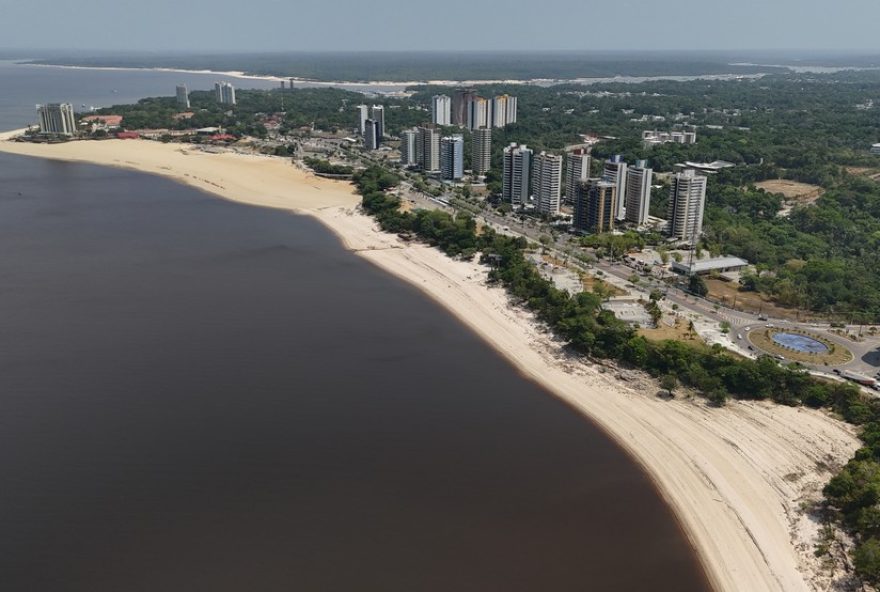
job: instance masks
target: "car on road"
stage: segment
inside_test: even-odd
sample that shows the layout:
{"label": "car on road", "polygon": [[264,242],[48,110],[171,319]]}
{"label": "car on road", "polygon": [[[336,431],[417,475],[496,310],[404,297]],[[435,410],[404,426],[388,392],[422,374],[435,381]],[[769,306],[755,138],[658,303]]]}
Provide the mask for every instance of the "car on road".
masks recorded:
{"label": "car on road", "polygon": [[767,321],[768,319],[767,317],[763,315],[759,315],[758,318],[759,321]]}
{"label": "car on road", "polygon": [[743,338],[742,334],[737,334],[737,338],[738,340],[742,340]]}
{"label": "car on road", "polygon": [[785,357],[780,354],[776,354],[774,357],[778,360],[785,360]]}
{"label": "car on road", "polygon": [[764,326],[767,328],[774,328],[774,325],[771,323],[769,323]]}

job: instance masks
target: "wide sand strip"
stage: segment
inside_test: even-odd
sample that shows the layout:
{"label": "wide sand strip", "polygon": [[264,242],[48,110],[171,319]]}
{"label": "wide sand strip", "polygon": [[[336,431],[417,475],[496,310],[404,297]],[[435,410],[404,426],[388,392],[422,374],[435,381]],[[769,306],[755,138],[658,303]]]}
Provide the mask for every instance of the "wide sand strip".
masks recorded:
{"label": "wide sand strip", "polygon": [[813,541],[819,527],[800,511],[801,502],[814,499],[836,466],[846,462],[860,445],[851,427],[820,412],[761,403],[731,403],[724,409],[710,409],[700,401],[680,400],[665,402],[656,397],[657,386],[638,373],[628,373],[624,379],[584,361],[566,356],[561,347],[525,312],[510,305],[503,289],[486,286],[486,269],[474,263],[451,260],[434,248],[406,243],[378,230],[372,219],[357,211],[358,198],[350,184],[325,180],[301,171],[285,159],[224,153],[212,155],[187,146],[144,141],[107,141],[40,145],[0,141],[0,151],[26,155],[122,167],[166,176],[231,200],[312,215],[337,234],[350,250],[428,293],[504,355],[526,375],[578,409],[602,427],[644,466],[680,519],[716,588],[721,591],[802,591],[826,589],[829,578],[813,555]]}

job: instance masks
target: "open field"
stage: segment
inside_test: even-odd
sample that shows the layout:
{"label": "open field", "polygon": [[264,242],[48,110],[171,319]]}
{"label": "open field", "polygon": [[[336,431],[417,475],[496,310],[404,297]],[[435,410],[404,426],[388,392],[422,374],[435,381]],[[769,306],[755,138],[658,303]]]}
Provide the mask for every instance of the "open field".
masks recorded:
{"label": "open field", "polygon": [[764,314],[770,317],[802,322],[813,320],[821,320],[821,316],[811,312],[780,306],[761,293],[739,291],[737,283],[716,279],[707,278],[706,283],[709,293],[709,297],[731,308],[756,314]]}
{"label": "open field", "polygon": [[824,190],[818,186],[790,180],[780,179],[775,180],[768,180],[756,183],[755,186],[770,193],[782,194],[786,200],[804,203],[810,203],[822,195]]}
{"label": "open field", "polygon": [[700,346],[705,346],[705,342],[701,339],[697,333],[690,331],[688,321],[680,317],[676,317],[674,326],[670,326],[666,324],[665,320],[660,323],[659,327],[655,328],[639,328],[638,333],[647,339],[653,341],[671,340],[690,343],[690,344]]}

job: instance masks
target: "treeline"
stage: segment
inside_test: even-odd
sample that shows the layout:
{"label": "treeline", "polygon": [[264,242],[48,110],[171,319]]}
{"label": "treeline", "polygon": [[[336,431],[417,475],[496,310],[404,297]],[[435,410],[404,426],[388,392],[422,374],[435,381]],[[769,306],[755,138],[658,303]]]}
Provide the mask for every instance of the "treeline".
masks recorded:
{"label": "treeline", "polygon": [[868,581],[880,583],[880,403],[877,399],[865,397],[854,385],[816,380],[802,369],[782,366],[766,355],[754,360],[731,356],[719,346],[701,348],[673,340],[650,342],[602,307],[600,297],[592,293],[569,294],[542,277],[525,255],[528,244],[524,238],[499,235],[487,227],[478,233],[473,219],[467,215],[433,211],[401,212],[399,199],[389,192],[400,180],[378,166],[355,174],[355,183],[362,197],[363,208],[377,219],[383,229],[390,232],[412,233],[451,256],[469,258],[481,251],[483,262],[491,265],[490,280],[504,285],[511,296],[532,311],[575,350],[598,359],[610,359],[643,370],[660,379],[666,389],[679,382],[698,390],[713,404],[721,405],[730,397],[743,400],[769,400],[789,406],[801,405],[832,410],[852,424],[863,426],[862,435],[865,445],[851,462],[824,488],[831,511],[838,511],[859,542],[855,563],[858,573]]}
{"label": "treeline", "polygon": [[222,127],[231,134],[265,137],[268,133],[262,121],[265,116],[282,114],[279,131],[283,134],[295,133],[299,128],[307,127],[335,133],[339,131],[353,131],[358,125],[360,117],[355,107],[361,103],[382,104],[386,109],[386,127],[393,135],[403,129],[423,123],[430,117],[423,107],[405,99],[383,97],[367,100],[363,94],[335,88],[297,88],[293,90],[236,90],[237,105],[218,104],[212,91],[194,91],[190,93],[192,118],[175,117],[183,110],[176,102],[175,97],[157,97],[142,99],[134,104],[116,105],[98,110],[98,114],[116,114],[124,116],[123,125],[125,129],[159,128],[180,130],[207,127]]}

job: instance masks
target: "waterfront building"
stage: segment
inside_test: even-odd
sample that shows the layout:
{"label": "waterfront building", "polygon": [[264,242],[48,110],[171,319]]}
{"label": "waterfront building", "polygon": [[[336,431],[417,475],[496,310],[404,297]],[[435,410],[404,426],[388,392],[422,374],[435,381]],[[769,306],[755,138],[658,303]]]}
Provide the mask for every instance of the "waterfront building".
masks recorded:
{"label": "waterfront building", "polygon": [[435,173],[440,172],[440,133],[438,129],[432,125],[426,125],[418,127],[417,156],[418,165],[424,172]]}
{"label": "waterfront building", "polygon": [[452,136],[442,137],[440,145],[440,166],[442,178],[446,180],[460,180],[464,174],[464,140],[462,135],[457,134]]}
{"label": "waterfront building", "polygon": [[73,108],[70,103],[51,103],[43,105],[37,105],[41,132],[46,134],[70,136],[76,134],[76,123]]}
{"label": "waterfront building", "polygon": [[589,151],[583,148],[578,148],[566,154],[565,171],[565,195],[568,202],[573,203],[578,189],[578,184],[589,179],[591,159]]}
{"label": "waterfront building", "polygon": [[366,122],[370,117],[370,110],[368,105],[362,104],[357,106],[359,117],[359,131],[362,136],[365,134],[366,128]]}
{"label": "waterfront building", "polygon": [[532,152],[526,145],[511,143],[508,147],[504,147],[503,156],[502,191],[502,200],[520,207],[528,202],[530,185]]}
{"label": "waterfront building", "polygon": [[615,183],[617,190],[616,194],[618,198],[616,204],[617,209],[615,216],[617,220],[623,220],[625,217],[625,203],[624,196],[626,195],[627,165],[622,159],[622,155],[616,155],[605,161],[603,172],[603,177]]}
{"label": "waterfront building", "polygon": [[573,224],[576,229],[587,232],[596,233],[610,232],[614,229],[617,207],[617,187],[615,183],[606,179],[592,178],[586,181],[579,183],[575,198],[574,215]]}
{"label": "waterfront building", "polygon": [[373,105],[370,110],[370,118],[377,122],[379,134],[378,138],[380,143],[385,139],[385,117],[384,106],[380,105]]}
{"label": "waterfront building", "polygon": [[472,100],[476,97],[476,90],[471,88],[457,89],[454,93],[452,98],[451,113],[451,121],[452,125],[465,126],[467,125],[469,105]]}
{"label": "waterfront building", "polygon": [[451,119],[452,105],[452,101],[450,97],[446,95],[436,95],[432,97],[432,122],[437,125],[446,126],[452,125]]}
{"label": "waterfront building", "polygon": [[381,138],[379,124],[376,120],[369,119],[365,122],[364,145],[365,149],[370,151],[377,150],[381,143]]}
{"label": "waterfront building", "polygon": [[628,168],[627,172],[625,202],[625,219],[639,226],[643,225],[648,221],[651,195],[651,185],[653,177],[653,170],[647,167],[647,162],[639,159],[634,167]]}
{"label": "waterfront building", "polygon": [[533,193],[538,212],[545,215],[554,216],[559,214],[561,193],[562,168],[563,160],[562,156],[541,152],[535,159],[532,173]]}
{"label": "waterfront building", "polygon": [[217,82],[215,85],[215,97],[217,101],[222,104],[235,105],[236,101],[235,89],[233,85],[227,82]]}
{"label": "waterfront building", "polygon": [[185,85],[177,85],[176,88],[176,101],[179,108],[186,109],[190,109],[190,103],[187,86]]}
{"label": "waterfront building", "polygon": [[418,164],[417,156],[418,130],[416,129],[403,130],[401,137],[400,151],[401,157],[400,161],[403,166],[414,166]]}
{"label": "waterfront building", "polygon": [[695,244],[701,233],[704,213],[707,183],[707,177],[698,174],[693,170],[686,170],[673,176],[670,192],[668,210],[668,235],[677,240]]}
{"label": "waterfront building", "polygon": [[491,112],[491,102],[484,97],[476,96],[470,102],[468,106],[467,129],[474,130],[483,127],[491,127],[490,110]]}
{"label": "waterfront building", "polygon": [[483,176],[487,173],[491,166],[491,140],[492,132],[490,128],[486,127],[482,127],[472,131],[472,170],[474,175]]}

